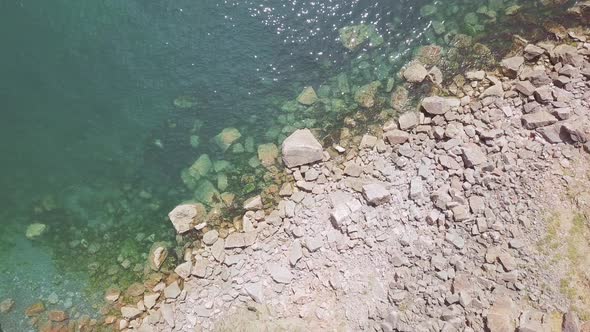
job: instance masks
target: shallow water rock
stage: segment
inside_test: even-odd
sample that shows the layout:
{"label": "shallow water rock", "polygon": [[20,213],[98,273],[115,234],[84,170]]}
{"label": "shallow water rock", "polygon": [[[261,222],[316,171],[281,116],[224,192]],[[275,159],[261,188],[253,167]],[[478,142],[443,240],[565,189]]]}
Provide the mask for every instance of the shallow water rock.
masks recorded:
{"label": "shallow water rock", "polygon": [[310,106],[317,102],[318,98],[318,97],[313,87],[309,86],[303,89],[303,90],[297,98],[297,102],[301,104],[306,106]]}
{"label": "shallow water rock", "polygon": [[[194,194],[195,199],[200,202],[209,206],[214,202],[215,197],[219,196],[219,192],[213,183],[208,180],[201,180],[198,184]],[[203,209],[198,208],[198,216],[204,216],[205,209],[202,204],[197,204]],[[196,216],[195,221],[195,225],[201,223],[197,220],[203,219]]]}
{"label": "shallow water rock", "polygon": [[41,236],[45,231],[46,231],[47,227],[45,224],[39,223],[33,223],[28,226],[25,234],[28,239],[34,239]]}
{"label": "shallow water rock", "polygon": [[172,223],[178,234],[182,234],[187,232],[198,223],[199,219],[200,218],[207,214],[206,213],[204,206],[200,204],[183,204],[174,208],[169,214],[169,218]]}
{"label": "shallow water rock", "polygon": [[391,98],[390,104],[391,102],[391,107],[396,110],[401,110],[407,105],[409,97],[409,93],[407,89],[402,86],[398,86],[392,93]]}
{"label": "shallow water rock", "polygon": [[189,169],[189,173],[195,180],[199,180],[202,177],[208,174],[212,168],[213,165],[210,158],[207,154],[203,154],[199,156],[199,157],[191,166]]}
{"label": "shallow water rock", "polygon": [[257,195],[246,200],[243,205],[244,210],[257,210],[262,209],[263,205],[261,196]]}
{"label": "shallow water rock", "polygon": [[241,138],[241,133],[235,128],[226,128],[222,130],[219,134],[215,136],[214,141],[219,148],[224,152],[236,141]]}
{"label": "shallow water rock", "polygon": [[383,37],[379,34],[374,26],[365,24],[360,24],[358,25],[342,27],[339,31],[340,40],[343,46],[352,51],[355,50],[364,43],[369,42],[371,46],[375,47],[381,45],[383,42]]}
{"label": "shallow water rock", "polygon": [[10,311],[11,311],[15,304],[15,301],[11,298],[6,298],[8,299],[4,299],[1,303],[0,301],[0,313],[4,314],[9,312]]}
{"label": "shallow water rock", "polygon": [[115,302],[119,299],[121,292],[118,288],[115,288],[113,287],[106,290],[105,297],[104,297],[107,302]]}
{"label": "shallow water rock", "polygon": [[313,135],[309,129],[299,129],[290,135],[282,144],[282,158],[285,164],[288,168],[309,164],[322,160],[324,156],[322,146]]}
{"label": "shallow water rock", "polygon": [[50,321],[57,322],[62,322],[68,319],[69,318],[68,314],[64,311],[60,310],[52,310],[48,312],[48,318]]}
{"label": "shallow water rock", "polygon": [[174,105],[179,108],[185,109],[190,108],[196,105],[197,102],[195,98],[191,96],[180,96],[176,98],[175,98],[173,102]]}
{"label": "shallow water rock", "polygon": [[274,165],[278,157],[279,153],[278,147],[274,144],[272,143],[268,143],[270,144],[263,144],[259,145],[257,150],[259,159],[261,164],[266,167]]}
{"label": "shallow water rock", "polygon": [[403,76],[406,80],[407,81],[411,83],[418,83],[423,82],[427,75],[428,75],[428,71],[426,69],[422,64],[418,63],[415,63],[410,66],[404,70],[403,75]]}
{"label": "shallow water rock", "polygon": [[210,230],[204,234],[202,240],[205,245],[213,245],[217,240],[219,236],[219,234],[217,230]]}
{"label": "shallow water rock", "polygon": [[357,90],[355,92],[354,99],[361,107],[368,108],[375,106],[376,100],[376,95],[377,91],[381,86],[381,82],[376,81],[369,84],[362,86]]}
{"label": "shallow water rock", "polygon": [[45,305],[41,301],[37,302],[28,307],[25,311],[25,315],[28,317],[33,317],[37,316],[45,311]]}

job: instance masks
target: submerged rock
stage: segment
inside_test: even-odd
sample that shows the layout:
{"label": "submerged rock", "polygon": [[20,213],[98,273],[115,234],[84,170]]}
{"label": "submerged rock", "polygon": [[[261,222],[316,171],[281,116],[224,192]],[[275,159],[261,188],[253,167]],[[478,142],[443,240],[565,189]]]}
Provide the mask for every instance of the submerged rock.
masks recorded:
{"label": "submerged rock", "polygon": [[380,81],[376,81],[369,84],[363,86],[358,89],[355,93],[354,97],[356,102],[361,106],[365,108],[372,108],[375,104],[376,94],[378,89],[381,85]]}
{"label": "submerged rock", "polygon": [[45,232],[47,228],[45,224],[37,223],[33,223],[28,226],[25,234],[28,239],[34,239],[40,236]]}
{"label": "submerged rock", "polygon": [[314,136],[309,129],[299,129],[292,133],[282,144],[282,157],[285,164],[288,168],[299,166],[316,162],[323,159],[323,147]]}
{"label": "submerged rock", "polygon": [[381,45],[383,42],[383,37],[379,34],[374,26],[363,24],[357,25],[344,27],[339,30],[340,39],[344,47],[352,51],[356,49],[361,45],[368,41],[370,44],[369,46],[375,47]]}
{"label": "submerged rock", "polygon": [[174,99],[173,103],[176,107],[186,109],[186,108],[190,108],[196,105],[197,102],[195,98],[191,96],[180,96],[175,99]]}
{"label": "submerged rock", "polygon": [[193,164],[189,169],[189,175],[193,177],[195,180],[199,180],[202,177],[209,173],[213,165],[211,161],[211,160],[207,154],[202,154]]}
{"label": "submerged rock", "polygon": [[427,75],[428,75],[428,71],[426,69],[422,64],[418,63],[415,63],[408,67],[407,67],[403,73],[403,75],[406,80],[407,81],[411,83],[418,83],[423,82]]}
{"label": "submerged rock", "polygon": [[11,311],[15,304],[15,302],[13,299],[9,298],[8,298],[0,302],[0,313],[4,314],[9,312],[10,311]]}
{"label": "submerged rock", "polygon": [[214,140],[217,146],[218,145],[221,149],[221,150],[225,152],[231,145],[241,137],[241,133],[235,128],[225,128],[219,134],[215,136]]}
{"label": "submerged rock", "polygon": [[267,144],[263,144],[258,146],[258,157],[262,165],[266,167],[273,165],[275,163],[279,153],[278,148],[275,144],[271,143]]}
{"label": "submerged rock", "polygon": [[37,316],[45,311],[45,305],[41,301],[37,302],[28,307],[25,311],[25,315],[28,317],[33,317]]}
{"label": "submerged rock", "polygon": [[188,231],[195,225],[200,221],[200,220],[206,213],[204,206],[200,204],[184,204],[176,207],[170,212],[168,216],[176,230],[178,234],[186,233]]}
{"label": "submerged rock", "polygon": [[296,100],[301,104],[306,106],[310,106],[314,104],[318,99],[318,97],[313,87],[309,86],[305,87]]}

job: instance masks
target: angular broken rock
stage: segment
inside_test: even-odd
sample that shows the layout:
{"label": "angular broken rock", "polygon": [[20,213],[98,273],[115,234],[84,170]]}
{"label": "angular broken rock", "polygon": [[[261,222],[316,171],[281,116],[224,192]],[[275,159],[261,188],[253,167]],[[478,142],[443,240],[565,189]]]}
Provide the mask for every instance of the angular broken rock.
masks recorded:
{"label": "angular broken rock", "polygon": [[302,246],[299,240],[297,239],[295,240],[294,240],[289,250],[289,261],[291,265],[291,266],[295,266],[296,264],[301,258],[303,254],[302,250]]}
{"label": "angular broken rock", "polygon": [[318,99],[317,95],[313,87],[309,86],[305,87],[296,100],[301,104],[306,106],[310,106],[314,104]]}
{"label": "angular broken rock", "polygon": [[120,308],[122,317],[126,318],[127,319],[133,319],[137,317],[143,313],[144,312],[135,307],[125,306]]}
{"label": "angular broken rock", "polygon": [[521,56],[516,56],[514,57],[506,58],[501,61],[501,67],[505,75],[512,78],[515,78],[524,62],[524,58]]}
{"label": "angular broken rock", "polygon": [[529,44],[525,47],[524,52],[524,57],[528,60],[530,61],[535,59],[544,54],[545,50],[542,48],[533,44]]}
{"label": "angular broken rock", "polygon": [[400,129],[403,130],[408,130],[413,128],[419,125],[419,121],[420,121],[418,112],[409,111],[411,112],[406,112],[400,115],[398,120]]}
{"label": "angular broken rock", "polygon": [[526,129],[532,130],[538,128],[543,127],[554,124],[558,121],[554,116],[549,113],[545,111],[538,111],[538,112],[527,114],[522,117],[522,121],[523,125]]}
{"label": "angular broken rock", "polygon": [[395,129],[393,130],[387,131],[384,135],[385,139],[392,145],[397,145],[402,144],[409,140],[410,137],[408,133],[405,132],[400,130]]}
{"label": "angular broken rock", "polygon": [[181,291],[177,281],[174,281],[173,283],[167,286],[164,290],[164,296],[168,299],[174,299],[178,297],[180,295]]}
{"label": "angular broken rock", "polygon": [[190,277],[192,268],[192,263],[191,261],[187,261],[177,266],[174,271],[177,275],[186,280]]}
{"label": "angular broken rock", "polygon": [[284,266],[281,265],[276,263],[273,263],[268,265],[267,269],[270,274],[272,279],[276,282],[278,283],[287,284],[291,282],[293,276],[289,269]]}
{"label": "angular broken rock", "polygon": [[249,296],[256,302],[260,304],[264,303],[263,285],[261,281],[256,283],[251,283],[244,285],[244,289]]}
{"label": "angular broken rock", "polygon": [[521,81],[517,82],[514,86],[515,90],[521,93],[526,96],[530,96],[534,93],[536,88],[535,87],[530,81],[526,80],[527,81]]}
{"label": "angular broken rock", "polygon": [[282,157],[285,164],[288,168],[299,166],[316,162],[322,160],[324,156],[322,146],[313,135],[309,129],[298,129],[285,140],[282,145]]}
{"label": "angular broken rock", "polygon": [[235,232],[228,235],[228,236],[225,240],[225,249],[240,248],[251,246],[255,241],[257,236],[256,232],[240,233]]}
{"label": "angular broken rock", "polygon": [[434,115],[439,115],[444,114],[450,110],[451,108],[460,106],[460,99],[451,97],[445,97],[433,96],[431,97],[427,97],[423,99],[421,105],[424,110],[429,114]]}
{"label": "angular broken rock", "polygon": [[253,197],[246,200],[243,205],[244,210],[257,210],[262,209],[263,205],[261,196],[259,195]]}
{"label": "angular broken rock", "polygon": [[219,235],[218,231],[214,230],[212,230],[207,232],[203,235],[203,236],[202,240],[205,245],[213,245],[217,240],[219,236]]}
{"label": "angular broken rock", "polygon": [[422,180],[418,177],[413,177],[410,183],[410,198],[414,200],[416,200],[422,198],[423,194],[423,185]]}
{"label": "angular broken rock", "polygon": [[184,204],[176,207],[169,213],[169,217],[178,234],[186,233],[188,231],[197,223],[198,218],[205,215],[205,208],[200,204]]}
{"label": "angular broken rock", "polygon": [[465,166],[470,168],[484,163],[487,161],[487,157],[485,153],[481,149],[478,145],[471,143],[465,145],[462,149],[463,153],[462,155]]}
{"label": "angular broken rock", "polygon": [[367,184],[362,187],[363,191],[363,195],[369,204],[374,205],[379,205],[388,202],[390,199],[390,195],[389,191],[385,187],[385,186],[379,183],[370,183],[372,184]]}
{"label": "angular broken rock", "polygon": [[489,331],[490,332],[496,332],[515,331],[515,321],[517,313],[515,304],[509,297],[505,296],[497,300],[489,310],[486,319],[486,325]]}

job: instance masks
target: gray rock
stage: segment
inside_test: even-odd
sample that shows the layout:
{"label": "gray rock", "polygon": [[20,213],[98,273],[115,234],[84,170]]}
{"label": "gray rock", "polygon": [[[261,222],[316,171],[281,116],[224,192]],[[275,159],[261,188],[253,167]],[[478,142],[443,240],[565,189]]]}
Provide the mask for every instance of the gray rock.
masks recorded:
{"label": "gray rock", "polygon": [[263,208],[263,206],[262,199],[260,195],[257,195],[246,200],[243,204],[244,211],[245,210],[249,210],[247,211],[254,210],[259,210]]}
{"label": "gray rock", "polygon": [[538,112],[527,114],[522,117],[522,121],[523,125],[526,129],[532,130],[534,129],[551,125],[558,121],[554,116],[549,113],[545,111],[538,111]]}
{"label": "gray rock", "polygon": [[471,143],[465,145],[462,149],[463,154],[462,155],[465,166],[470,168],[476,166],[483,164],[487,161],[487,157],[485,153],[481,149],[478,145]]}
{"label": "gray rock", "polygon": [[496,84],[489,87],[485,90],[482,93],[480,97],[483,98],[491,96],[494,97],[503,97],[504,93],[503,89],[501,84]]}
{"label": "gray rock", "polygon": [[539,87],[550,84],[551,83],[551,79],[546,73],[544,70],[540,69],[541,70],[535,70],[528,74],[528,79],[535,87]]}
{"label": "gray rock", "polygon": [[422,199],[423,195],[423,190],[424,192],[422,180],[418,177],[415,177],[411,179],[410,184],[410,198],[414,200]]}
{"label": "gray rock", "polygon": [[268,273],[269,272],[271,276],[271,277],[275,282],[285,284],[289,284],[291,281],[293,277],[291,271],[287,268],[286,267],[276,263],[272,263],[267,266]]}
{"label": "gray rock", "polygon": [[528,60],[530,61],[535,59],[545,53],[545,50],[542,48],[533,44],[529,44],[525,47],[524,52],[524,57]]}
{"label": "gray rock", "polygon": [[402,144],[409,140],[410,136],[408,133],[400,130],[394,129],[395,130],[386,131],[388,132],[384,133],[384,138],[392,145],[397,145]]}
{"label": "gray rock", "polygon": [[289,250],[289,261],[291,265],[291,266],[295,266],[296,264],[302,256],[303,255],[302,248],[300,241],[297,239],[293,241]]}
{"label": "gray rock", "polygon": [[174,271],[177,275],[186,280],[190,277],[192,268],[192,264],[191,260],[186,262],[182,263],[177,266]]}
{"label": "gray rock", "polygon": [[319,236],[312,237],[310,236],[305,239],[305,246],[309,251],[310,252],[314,252],[321,248],[323,245],[323,240],[320,234]]}
{"label": "gray rock", "polygon": [[433,96],[431,97],[427,97],[422,100],[421,105],[425,112],[432,115],[439,115],[444,114],[449,111],[452,107],[456,107],[460,106],[460,99],[451,97],[445,97]]}
{"label": "gray rock", "polygon": [[199,205],[193,204],[184,204],[175,207],[169,214],[169,218],[172,223],[178,234],[182,234],[187,232],[195,225],[196,219],[199,214]]}
{"label": "gray rock", "polygon": [[243,233],[234,232],[228,235],[228,236],[225,240],[225,246],[224,244],[225,249],[240,248],[251,246],[255,242],[257,234],[255,232]]}
{"label": "gray rock", "polygon": [[330,220],[335,229],[341,229],[342,226],[349,217],[351,213],[350,209],[346,203],[339,203],[334,206],[334,207],[330,215]]}
{"label": "gray rock", "polygon": [[479,81],[484,80],[486,75],[485,71],[481,70],[477,71],[467,71],[465,75],[468,80],[475,81]]}
{"label": "gray rock", "polygon": [[462,222],[469,219],[469,217],[470,217],[468,208],[463,205],[459,205],[452,208],[453,216],[455,221],[458,222]]}
{"label": "gray rock", "polygon": [[212,230],[207,232],[203,235],[203,236],[202,240],[205,245],[213,245],[217,240],[219,236],[219,235],[218,231],[214,230]]}
{"label": "gray rock", "polygon": [[459,234],[454,231],[451,231],[446,233],[445,239],[452,244],[458,249],[462,249],[465,245],[465,241]]}
{"label": "gray rock", "polygon": [[220,263],[224,262],[225,256],[225,243],[224,239],[217,239],[214,243],[211,248],[211,253],[214,259]]}
{"label": "gray rock", "polygon": [[360,148],[372,148],[376,145],[378,138],[374,136],[366,134],[362,137],[360,144]]}
{"label": "gray rock", "polygon": [[406,69],[403,74],[404,77],[408,82],[413,83],[419,83],[423,81],[426,77],[428,75],[428,71],[425,69],[423,65],[419,63],[415,63],[407,68]]}
{"label": "gray rock", "polygon": [[362,187],[363,195],[369,204],[374,205],[378,205],[386,203],[390,200],[390,195],[389,191],[385,187],[385,186],[379,183],[370,183],[372,184],[367,184]]}
{"label": "gray rock", "polygon": [[322,146],[313,135],[309,129],[299,129],[289,136],[282,144],[282,157],[285,165],[289,168],[312,163],[323,160],[324,155]]}
{"label": "gray rock", "polygon": [[419,125],[419,114],[415,112],[406,112],[402,114],[401,114],[398,120],[400,129],[403,130],[408,130],[414,128]]}
{"label": "gray rock", "polygon": [[505,296],[498,299],[489,310],[486,319],[486,326],[489,332],[498,332],[515,331],[516,326],[514,322],[517,314],[516,312],[517,310],[515,304],[509,297]]}
{"label": "gray rock", "polygon": [[563,125],[557,122],[556,124],[544,127],[538,128],[536,129],[546,141],[553,144],[562,143],[567,136],[567,134],[562,129]]}
{"label": "gray rock", "polygon": [[576,47],[566,44],[562,44],[557,46],[550,52],[550,56],[553,63],[557,63],[560,62],[564,64],[569,64],[580,69],[583,65],[585,60],[583,55],[579,53]]}
{"label": "gray rock", "polygon": [[167,304],[163,303],[160,307],[160,310],[165,322],[171,327],[174,328],[175,324],[175,309],[174,304]]}
{"label": "gray rock", "polygon": [[506,58],[501,61],[501,67],[505,75],[512,78],[515,78],[524,62],[524,57],[520,56],[514,56],[516,57]]}
{"label": "gray rock", "polygon": [[514,86],[515,90],[521,93],[526,96],[532,96],[535,91],[535,87],[530,81],[526,80],[525,81],[521,81],[517,82]]}
{"label": "gray rock", "polygon": [[263,285],[261,281],[256,283],[249,283],[244,286],[244,289],[249,296],[256,302],[260,304],[262,304],[264,301]]}
{"label": "gray rock", "polygon": [[551,87],[547,86],[544,86],[537,88],[534,93],[535,100],[540,103],[545,104],[552,102],[554,100],[553,95],[553,93]]}
{"label": "gray rock", "polygon": [[175,299],[180,295],[181,291],[177,281],[174,281],[174,282],[167,286],[164,290],[164,296],[168,299]]}

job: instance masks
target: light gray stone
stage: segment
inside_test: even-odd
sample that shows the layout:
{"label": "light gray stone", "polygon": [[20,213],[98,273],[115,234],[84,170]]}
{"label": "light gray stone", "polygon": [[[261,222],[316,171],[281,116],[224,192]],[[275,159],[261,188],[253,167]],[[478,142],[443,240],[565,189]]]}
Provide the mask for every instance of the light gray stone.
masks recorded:
{"label": "light gray stone", "polygon": [[558,121],[554,116],[549,113],[545,111],[539,111],[533,113],[527,114],[522,117],[522,121],[523,125],[526,129],[532,130],[534,129],[551,125]]}
{"label": "light gray stone", "polygon": [[314,136],[309,129],[299,129],[289,136],[282,144],[282,157],[285,164],[288,168],[309,164],[320,161],[324,158],[323,147]]}
{"label": "light gray stone", "polygon": [[286,267],[277,263],[270,263],[272,264],[268,264],[267,269],[271,276],[271,277],[275,282],[285,284],[289,284],[291,281],[293,277],[291,271]]}
{"label": "light gray stone", "polygon": [[391,196],[389,192],[382,183],[371,183],[365,185],[362,187],[363,195],[369,204],[374,205],[378,205],[383,204],[389,201]]}

